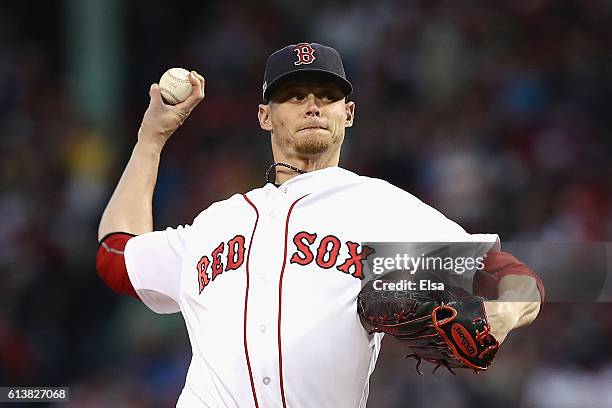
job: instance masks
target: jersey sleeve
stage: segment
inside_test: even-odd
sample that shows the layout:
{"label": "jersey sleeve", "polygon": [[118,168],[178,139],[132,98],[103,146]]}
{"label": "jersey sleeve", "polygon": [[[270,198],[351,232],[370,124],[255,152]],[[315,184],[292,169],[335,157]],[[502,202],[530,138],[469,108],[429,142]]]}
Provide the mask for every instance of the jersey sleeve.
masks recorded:
{"label": "jersey sleeve", "polygon": [[[390,241],[412,243],[412,247],[419,249],[419,253],[427,253],[442,249],[446,250],[455,259],[461,258],[465,259],[469,258],[482,261],[490,250],[499,250],[500,246],[499,236],[495,234],[470,234],[460,225],[447,217],[437,209],[423,202],[414,196],[386,182],[379,187],[385,189],[378,197],[390,197],[386,210],[386,223],[394,239],[386,239]],[[462,268],[460,273],[451,274],[453,286],[458,286],[469,292],[472,291],[474,277],[478,269],[474,268]],[[418,243],[422,243],[422,248]],[[435,243],[440,243],[439,247]]]}
{"label": "jersey sleeve", "polygon": [[500,240],[497,234],[478,233],[472,234],[467,232],[464,228],[454,221],[448,218],[438,210],[428,205],[425,205],[420,208],[420,216],[425,224],[424,228],[430,235],[430,247],[435,247],[435,242],[442,242],[445,253],[457,262],[469,259],[473,261],[472,267],[468,267],[462,266],[455,269],[456,273],[450,273],[447,278],[449,279],[451,285],[460,287],[472,294],[474,278],[479,269],[477,265],[482,265],[487,254],[491,250],[499,250],[500,246]]}
{"label": "jersey sleeve", "polygon": [[163,231],[158,231],[142,234],[129,240],[125,248],[125,261],[128,275],[134,289],[143,302],[156,313],[165,314],[180,312],[180,273],[185,250],[185,244],[190,230],[189,226],[181,226],[177,228],[168,228]]}

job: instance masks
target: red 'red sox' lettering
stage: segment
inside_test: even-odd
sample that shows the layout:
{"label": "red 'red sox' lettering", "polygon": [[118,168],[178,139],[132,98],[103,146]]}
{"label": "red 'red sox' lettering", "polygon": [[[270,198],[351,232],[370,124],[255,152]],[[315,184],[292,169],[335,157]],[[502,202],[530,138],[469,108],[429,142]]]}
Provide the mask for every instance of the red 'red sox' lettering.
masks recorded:
{"label": "red 'red sox' lettering", "polygon": [[209,258],[206,256],[202,256],[196,267],[198,272],[199,292],[200,295],[204,288],[209,284],[209,280],[208,276],[206,272],[210,262]]}
{"label": "red 'red sox' lettering", "polygon": [[[368,256],[376,251],[370,247],[366,245],[363,248],[361,252],[358,252],[359,243],[348,241],[346,243],[349,249],[349,253],[350,257],[341,265],[337,267],[337,269],[347,274],[351,273],[355,277],[359,279],[363,279],[364,277],[362,260],[366,260]],[[354,267],[354,272],[350,272],[351,267]]]}
{"label": "red 'red sox' lettering", "polygon": [[[212,264],[210,258],[206,255],[202,256],[196,266],[197,272],[199,291],[200,295],[205,287],[212,281],[224,272],[224,264],[221,257],[224,252],[225,244],[222,242],[211,252]],[[244,236],[238,235],[227,242],[228,252],[226,258],[225,271],[238,269],[244,262],[245,245],[245,240]],[[208,270],[209,264],[211,267],[211,276],[209,279]]]}
{"label": "red 'red sox' lettering", "polygon": [[[363,261],[375,251],[366,245],[363,246],[361,251],[358,250],[359,244],[347,240],[346,244],[349,254],[348,258],[344,259],[342,264],[335,268],[346,274],[350,274],[356,278],[360,279],[364,279],[363,266]],[[329,269],[336,265],[342,244],[338,238],[332,235],[329,235],[322,238],[316,250],[316,263],[320,268]],[[293,253],[290,259],[290,263],[295,263],[304,266],[310,264],[315,258],[311,246],[313,247],[318,234],[312,234],[305,231],[300,231],[294,236],[293,241],[296,246],[296,252]]]}
{"label": "red 'red sox' lettering", "polygon": [[239,235],[231,239],[228,243],[228,258],[226,267],[225,271],[231,270],[235,270],[239,268],[242,264],[244,260],[245,241],[245,237]]}
{"label": "red 'red sox' lettering", "polygon": [[[332,235],[328,235],[322,239],[317,251],[317,258],[316,260],[318,265],[323,268],[328,269],[335,265],[340,250],[341,244],[339,239]],[[329,255],[326,261],[325,258],[328,253]],[[328,247],[331,242],[331,248]]]}
{"label": "red 'red sox' lettering", "polygon": [[214,279],[223,272],[223,263],[220,256],[224,249],[224,244],[222,241],[215,249],[212,253],[212,257],[213,261],[211,268],[212,272],[212,280],[216,280]]}
{"label": "red 'red sox' lettering", "polygon": [[[338,237],[332,235],[328,235],[322,238],[316,246],[317,234],[301,231],[294,235],[293,240],[296,250],[290,258],[290,263],[305,266],[315,262],[320,268],[329,269],[335,266],[337,270],[359,279],[364,279],[363,262],[370,254],[375,253],[373,249],[364,245],[360,252],[358,243],[349,241],[345,243],[349,256],[339,262],[340,251],[343,245]],[[207,285],[225,272],[238,269],[244,264],[245,248],[245,236],[237,235],[228,241],[226,246],[224,242],[219,243],[209,255],[202,256],[196,265],[199,290],[200,295]]]}
{"label": "red 'red sox' lettering", "polygon": [[298,233],[294,236],[293,241],[296,246],[298,251],[293,254],[290,260],[291,263],[296,263],[300,265],[306,265],[312,262],[314,258],[314,256],[310,249],[310,245],[314,244],[318,234],[311,234],[307,232],[303,231]]}

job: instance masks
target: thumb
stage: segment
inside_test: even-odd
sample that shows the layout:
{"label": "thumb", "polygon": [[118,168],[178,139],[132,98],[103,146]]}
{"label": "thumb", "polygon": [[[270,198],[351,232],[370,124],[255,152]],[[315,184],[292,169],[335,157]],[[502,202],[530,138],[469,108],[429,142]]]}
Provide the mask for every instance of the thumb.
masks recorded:
{"label": "thumb", "polygon": [[153,83],[150,87],[149,93],[150,99],[150,104],[153,105],[159,105],[163,104],[161,93],[159,86],[157,83]]}

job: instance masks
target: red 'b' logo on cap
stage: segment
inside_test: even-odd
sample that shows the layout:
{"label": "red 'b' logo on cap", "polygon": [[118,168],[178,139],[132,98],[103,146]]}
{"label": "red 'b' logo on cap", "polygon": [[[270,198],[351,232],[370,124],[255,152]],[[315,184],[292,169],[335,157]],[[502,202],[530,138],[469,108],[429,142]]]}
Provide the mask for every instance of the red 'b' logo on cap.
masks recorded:
{"label": "red 'b' logo on cap", "polygon": [[306,43],[300,43],[295,46],[294,50],[297,54],[297,61],[294,62],[294,65],[311,64],[316,58],[314,55],[315,50],[310,44]]}

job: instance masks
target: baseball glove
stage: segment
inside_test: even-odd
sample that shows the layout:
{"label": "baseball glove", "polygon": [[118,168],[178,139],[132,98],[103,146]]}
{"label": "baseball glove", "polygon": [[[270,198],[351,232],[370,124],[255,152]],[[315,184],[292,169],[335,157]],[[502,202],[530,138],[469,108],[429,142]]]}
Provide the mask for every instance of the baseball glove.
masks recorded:
{"label": "baseball glove", "polygon": [[471,295],[459,288],[451,288],[447,286],[445,290],[415,291],[375,290],[372,281],[363,287],[358,297],[358,314],[371,327],[370,334],[377,332],[386,333],[399,341],[408,348],[409,353],[406,357],[414,357],[417,361],[416,371],[422,374],[419,368],[422,359],[437,364],[433,372],[443,365],[454,374],[453,368],[468,368],[477,372],[488,369],[500,345],[491,333],[484,308],[483,298]]}

